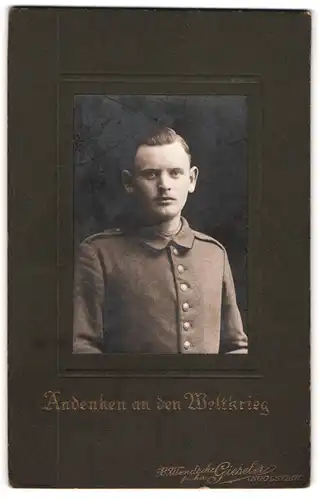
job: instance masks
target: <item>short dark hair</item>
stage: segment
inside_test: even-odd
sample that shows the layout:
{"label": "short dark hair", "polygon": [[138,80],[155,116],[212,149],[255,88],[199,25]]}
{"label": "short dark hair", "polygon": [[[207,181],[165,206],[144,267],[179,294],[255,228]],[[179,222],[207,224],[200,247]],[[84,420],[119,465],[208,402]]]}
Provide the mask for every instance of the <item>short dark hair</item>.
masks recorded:
{"label": "short dark hair", "polygon": [[187,154],[191,157],[190,149],[186,141],[171,128],[167,127],[162,127],[164,128],[159,129],[156,133],[151,136],[149,136],[140,141],[138,145],[137,150],[142,146],[146,145],[150,146],[154,146],[172,144],[176,142],[179,142]]}

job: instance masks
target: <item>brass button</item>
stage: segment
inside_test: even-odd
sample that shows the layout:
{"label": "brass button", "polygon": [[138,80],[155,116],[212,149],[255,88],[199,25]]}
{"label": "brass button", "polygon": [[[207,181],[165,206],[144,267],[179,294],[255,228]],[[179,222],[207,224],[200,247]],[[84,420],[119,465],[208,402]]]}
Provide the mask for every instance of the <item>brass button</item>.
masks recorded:
{"label": "brass button", "polygon": [[180,274],[181,273],[184,271],[184,266],[182,265],[178,265],[177,268]]}
{"label": "brass button", "polygon": [[184,322],[183,325],[184,330],[189,330],[190,326],[190,323],[188,322]]}
{"label": "brass button", "polygon": [[189,304],[187,303],[183,303],[182,308],[184,311],[188,311],[189,308]]}
{"label": "brass button", "polygon": [[187,284],[183,283],[180,285],[180,289],[183,291],[187,291],[188,287]]}
{"label": "brass button", "polygon": [[189,341],[185,341],[184,344],[184,349],[187,350],[189,349],[190,345],[191,345]]}
{"label": "brass button", "polygon": [[177,248],[173,248],[173,254],[177,256],[178,254],[179,256],[179,252]]}

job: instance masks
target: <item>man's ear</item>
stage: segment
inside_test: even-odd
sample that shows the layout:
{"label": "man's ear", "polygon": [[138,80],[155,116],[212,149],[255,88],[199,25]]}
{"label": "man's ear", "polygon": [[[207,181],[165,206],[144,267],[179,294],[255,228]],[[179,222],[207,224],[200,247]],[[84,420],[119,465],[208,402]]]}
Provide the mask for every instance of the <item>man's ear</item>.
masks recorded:
{"label": "man's ear", "polygon": [[128,170],[123,170],[121,174],[123,184],[127,192],[127,193],[131,194],[133,191],[132,179],[132,175],[130,171]]}
{"label": "man's ear", "polygon": [[193,193],[195,189],[199,173],[199,170],[197,166],[192,166],[190,169],[189,175],[190,179],[189,193]]}

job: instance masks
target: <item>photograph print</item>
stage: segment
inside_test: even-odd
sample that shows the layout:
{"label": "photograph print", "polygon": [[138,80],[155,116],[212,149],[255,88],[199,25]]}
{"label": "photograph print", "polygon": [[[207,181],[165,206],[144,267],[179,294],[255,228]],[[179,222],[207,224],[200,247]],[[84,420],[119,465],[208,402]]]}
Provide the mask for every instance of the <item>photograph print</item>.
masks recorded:
{"label": "photograph print", "polygon": [[243,95],[99,95],[79,94],[74,97],[74,286],[73,309],[73,354],[80,354],[248,354],[251,333],[247,331],[247,266],[248,244],[247,175],[247,98]]}

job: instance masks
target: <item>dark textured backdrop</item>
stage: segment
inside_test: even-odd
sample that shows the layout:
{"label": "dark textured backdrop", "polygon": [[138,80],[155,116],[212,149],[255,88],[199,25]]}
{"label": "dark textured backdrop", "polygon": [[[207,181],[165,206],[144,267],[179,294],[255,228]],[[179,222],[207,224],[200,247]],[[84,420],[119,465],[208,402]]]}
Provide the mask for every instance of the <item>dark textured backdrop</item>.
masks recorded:
{"label": "dark textured backdrop", "polygon": [[247,109],[245,96],[215,95],[206,96],[128,95],[76,95],[74,102],[74,234],[75,248],[87,235],[120,225],[128,216],[127,198],[121,183],[121,170],[130,167],[134,157],[137,141],[160,125],[170,126],[185,138],[190,145],[193,164],[199,165],[200,175],[196,191],[188,200],[184,213],[193,228],[213,236],[226,246],[235,278],[239,306],[244,320],[246,316],[246,265],[247,243]]}

